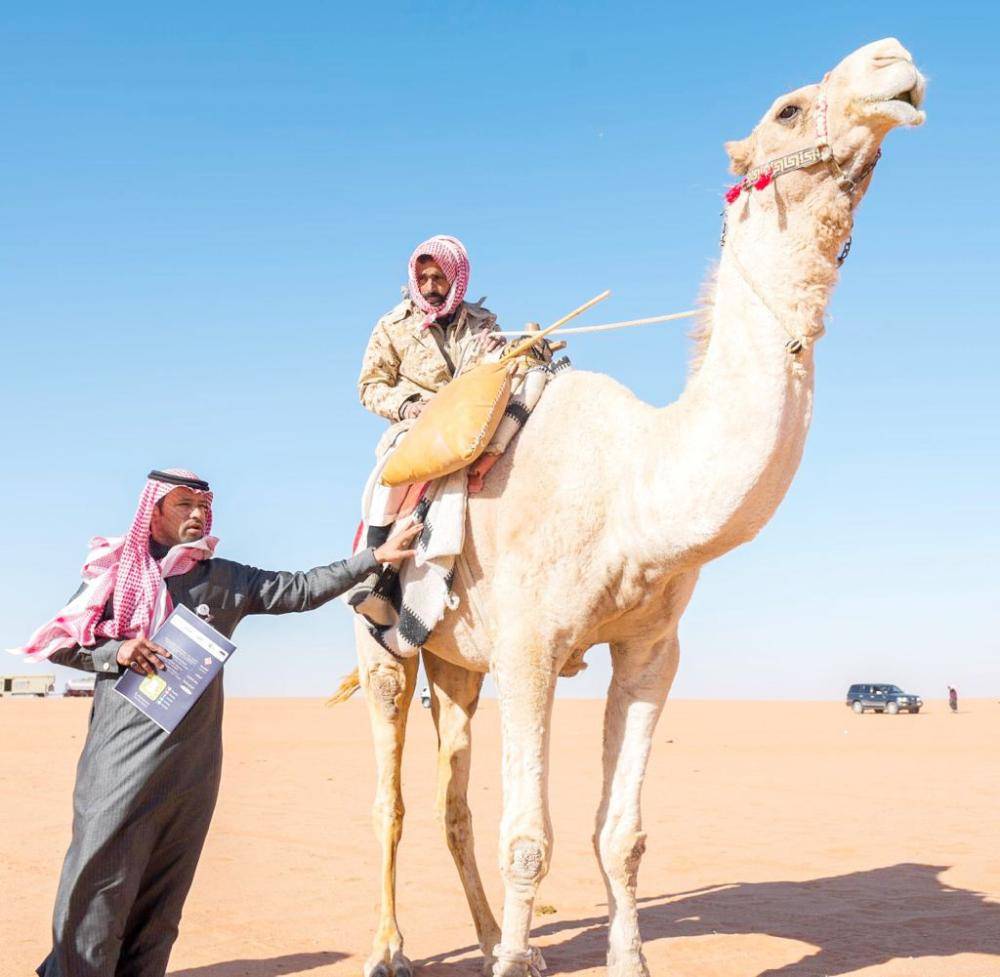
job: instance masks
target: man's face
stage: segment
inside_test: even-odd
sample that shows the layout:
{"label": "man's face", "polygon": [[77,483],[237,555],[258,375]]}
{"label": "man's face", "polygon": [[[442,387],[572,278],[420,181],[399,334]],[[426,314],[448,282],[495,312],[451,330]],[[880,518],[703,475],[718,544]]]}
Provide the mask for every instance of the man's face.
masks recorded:
{"label": "man's face", "polygon": [[195,492],[185,487],[178,487],[169,492],[154,508],[151,523],[151,535],[160,545],[170,546],[197,541],[205,535],[207,523],[210,512],[210,503],[204,494]]}
{"label": "man's face", "polygon": [[416,273],[416,279],[420,293],[427,302],[435,307],[443,305],[450,290],[450,285],[444,273],[438,264],[429,258],[421,258],[417,260]]}

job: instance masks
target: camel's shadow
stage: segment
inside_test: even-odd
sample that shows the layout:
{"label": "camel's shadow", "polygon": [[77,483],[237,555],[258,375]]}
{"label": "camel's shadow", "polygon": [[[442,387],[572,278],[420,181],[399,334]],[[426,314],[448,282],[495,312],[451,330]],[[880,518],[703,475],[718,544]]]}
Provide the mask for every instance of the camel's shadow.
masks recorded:
{"label": "camel's shadow", "polygon": [[348,954],[332,951],[322,951],[313,953],[296,953],[265,959],[237,959],[180,970],[170,971],[166,977],[283,977],[301,974],[311,969],[329,965],[346,958]]}
{"label": "camel's shadow", "polygon": [[[1000,904],[987,901],[983,894],[946,885],[938,877],[948,867],[916,864],[900,864],[871,870],[801,882],[731,883],[698,890],[641,899],[640,928],[646,946],[661,938],[725,934],[762,934],[811,944],[819,949],[786,966],[761,972],[754,977],[835,977],[896,959],[954,955],[965,952],[1000,955]],[[607,944],[606,915],[547,923],[532,930],[534,936],[552,936],[562,931],[583,929],[567,940],[544,947],[550,973],[569,973],[604,966]],[[456,977],[477,972],[470,960],[450,960],[475,948],[465,947],[422,961],[424,977]]]}

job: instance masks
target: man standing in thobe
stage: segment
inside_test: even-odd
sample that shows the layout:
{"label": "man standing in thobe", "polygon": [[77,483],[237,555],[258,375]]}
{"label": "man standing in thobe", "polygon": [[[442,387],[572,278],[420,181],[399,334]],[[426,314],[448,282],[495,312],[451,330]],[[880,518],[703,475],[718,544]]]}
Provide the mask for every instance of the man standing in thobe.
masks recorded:
{"label": "man standing in thobe", "polygon": [[54,910],[52,950],[37,970],[38,977],[163,977],[216,802],[221,770],[222,673],[210,684],[172,734],[166,732],[113,690],[116,678],[126,669],[148,674],[170,669],[170,652],[148,640],[176,604],[187,606],[228,638],[244,616],[313,610],[338,596],[381,563],[397,562],[413,554],[408,547],[421,526],[411,525],[378,548],[365,550],[347,560],[301,572],[267,571],[213,557],[217,540],[211,536],[212,494],[207,483],[185,469],[150,472],[128,535],[109,539],[96,537],[82,572],[84,583],[71,602],[16,652],[97,673],[93,711],[74,786],[73,839],[63,866]]}

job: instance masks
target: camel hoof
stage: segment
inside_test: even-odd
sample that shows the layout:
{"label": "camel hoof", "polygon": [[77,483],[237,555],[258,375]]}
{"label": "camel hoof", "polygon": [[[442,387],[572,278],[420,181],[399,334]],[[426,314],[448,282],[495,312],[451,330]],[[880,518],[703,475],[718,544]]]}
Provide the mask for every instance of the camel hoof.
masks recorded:
{"label": "camel hoof", "polygon": [[386,960],[388,952],[381,954],[375,954],[367,961],[363,969],[364,977],[413,977],[413,967],[408,958],[404,956],[402,952],[398,951],[393,954],[390,960]]}
{"label": "camel hoof", "polygon": [[391,963],[393,977],[413,977],[413,967],[410,961],[400,951],[393,955]]}
{"label": "camel hoof", "polygon": [[492,951],[496,961],[492,973],[494,977],[541,977],[541,973],[546,969],[546,963],[538,947],[530,947],[525,951],[518,950],[506,951],[499,944]]}
{"label": "camel hoof", "polygon": [[609,956],[607,964],[607,977],[651,977],[643,954],[641,952],[636,954],[629,954],[613,959]]}

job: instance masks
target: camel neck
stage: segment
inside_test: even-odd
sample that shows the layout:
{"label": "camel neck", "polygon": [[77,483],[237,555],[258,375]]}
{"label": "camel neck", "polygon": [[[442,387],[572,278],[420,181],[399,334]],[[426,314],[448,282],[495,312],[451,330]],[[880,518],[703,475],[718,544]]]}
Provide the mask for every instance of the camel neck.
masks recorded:
{"label": "camel neck", "polygon": [[[651,439],[665,447],[651,463],[650,481],[661,488],[650,495],[651,504],[658,497],[684,498],[680,511],[663,512],[651,505],[644,518],[660,524],[655,536],[672,541],[669,558],[705,562],[752,538],[772,515],[785,494],[800,461],[812,413],[813,383],[813,342],[822,334],[825,306],[836,276],[835,241],[802,222],[764,212],[746,215],[731,228],[719,264],[709,310],[708,335],[699,366],[678,402],[656,413]],[[795,356],[786,349],[790,334],[806,339],[805,348]]]}

